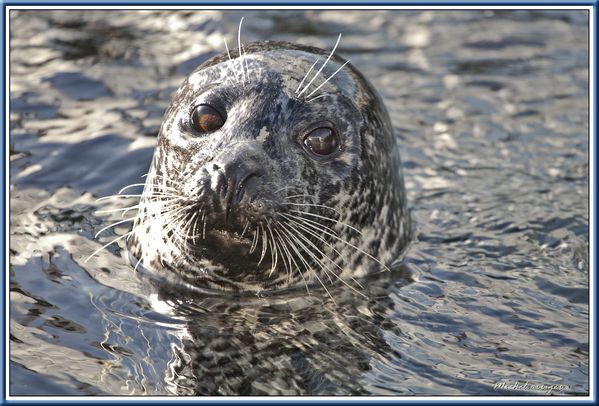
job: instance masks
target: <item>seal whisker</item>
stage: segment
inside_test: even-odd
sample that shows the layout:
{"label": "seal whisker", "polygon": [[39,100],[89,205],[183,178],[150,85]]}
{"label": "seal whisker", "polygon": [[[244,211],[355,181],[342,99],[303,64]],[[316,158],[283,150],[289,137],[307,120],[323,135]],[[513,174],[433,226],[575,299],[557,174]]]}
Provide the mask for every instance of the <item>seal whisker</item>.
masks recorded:
{"label": "seal whisker", "polygon": [[[311,96],[323,86],[331,79],[344,67],[351,61],[348,60],[340,66],[337,70],[324,81],[315,89],[310,93],[305,97],[308,98]],[[313,100],[319,97],[315,97]],[[312,100],[307,100],[310,101]]]}
{"label": "seal whisker", "polygon": [[186,238],[189,239],[195,240],[196,236],[190,233],[192,233],[194,229],[194,225],[195,220],[198,216],[198,212],[194,211],[189,220],[187,226],[184,230],[186,235]]}
{"label": "seal whisker", "polygon": [[124,218],[125,216],[129,211],[137,208],[138,210],[141,205],[140,204],[133,206],[129,207],[121,213],[121,217]]}
{"label": "seal whisker", "polygon": [[288,282],[290,277],[289,272],[289,270],[286,263],[284,259],[284,253],[281,248],[280,245],[280,241],[277,237],[273,235],[273,243],[275,248],[275,252],[274,263],[271,267],[271,269],[268,276],[270,277],[277,267],[278,263],[278,253],[280,249],[281,251],[281,260],[283,263],[284,268],[285,266],[285,273],[287,277]]}
{"label": "seal whisker", "polygon": [[[311,231],[297,222],[292,221],[295,225],[324,243],[328,246],[338,255],[342,258],[344,262],[347,262],[344,256],[332,245],[323,239],[317,234]],[[297,235],[302,238],[312,246],[316,250],[321,254],[323,258],[327,259],[334,265],[335,265],[342,273],[344,269],[332,259],[315,246],[313,242],[308,239],[300,233]],[[357,290],[346,281],[337,274],[332,271],[331,272],[337,279],[360,295],[367,299],[367,296]],[[363,286],[356,281],[353,277],[352,279],[359,287],[363,289]]]}
{"label": "seal whisker", "polygon": [[138,198],[143,196],[143,194],[129,195],[121,195],[118,194],[114,195],[109,195],[101,197],[95,200],[98,202],[104,201],[109,199],[118,198]]}
{"label": "seal whisker", "polygon": [[252,254],[254,251],[256,247],[258,240],[258,228],[255,229],[252,244],[250,248],[249,254]]}
{"label": "seal whisker", "polygon": [[[252,82],[251,81],[250,76],[250,72],[248,64],[248,58],[244,58],[242,62],[243,63],[244,63],[247,76],[248,83]],[[245,54],[245,49],[243,45],[242,44],[242,49]]]}
{"label": "seal whisker", "polygon": [[136,215],[135,217],[129,218],[116,222],[104,227],[94,235],[94,239],[95,239],[99,236],[98,235],[107,230],[120,224],[121,224],[135,220],[137,217]]}
{"label": "seal whisker", "polygon": [[[293,244],[292,247],[298,256],[300,260],[304,263],[306,271],[311,271],[311,272],[321,285],[334,303],[336,303],[333,297],[320,278],[315,270],[307,263],[305,259],[298,250],[298,248]],[[282,231],[290,238],[294,239],[296,243],[301,244],[301,243],[293,233],[291,233],[281,222]]]}
{"label": "seal whisker", "polygon": [[269,227],[274,239],[278,242],[277,246],[281,254],[281,259],[285,267],[288,276],[288,280],[291,278],[292,266],[291,262],[289,258],[291,255],[287,247],[285,242],[278,231],[278,227],[279,222],[275,219],[273,219],[272,229]]}
{"label": "seal whisker", "polygon": [[329,95],[326,93],[324,94],[322,94],[314,97],[310,99],[306,100],[306,102],[311,102],[319,98],[321,98]]}
{"label": "seal whisker", "polygon": [[202,219],[204,218],[205,214],[203,210],[203,204],[202,206],[199,210],[199,215],[196,216],[196,219],[193,228],[194,236],[193,240],[195,244],[197,238],[203,236],[202,230],[201,225],[202,227]]}
{"label": "seal whisker", "polygon": [[[120,191],[116,194],[118,195],[122,194],[125,190],[135,187],[140,186],[148,186],[152,189],[155,184],[139,183],[135,183],[126,186],[119,190]],[[165,189],[171,192],[178,192],[178,190],[174,188],[164,185],[165,186],[159,185],[158,185],[161,189]]]}
{"label": "seal whisker", "polygon": [[93,252],[93,253],[84,260],[84,263],[86,263],[93,257],[101,251],[112,244],[117,242],[129,236],[133,233],[133,229],[127,233],[121,236],[120,236],[106,244],[101,247]]}
{"label": "seal whisker", "polygon": [[319,258],[301,241],[305,241],[307,243],[322,256],[324,256],[324,254],[313,242],[308,239],[301,233],[297,233],[293,235],[297,238],[297,242],[306,254],[307,253],[313,260],[315,265],[319,265],[320,269],[324,270],[326,275],[329,280],[329,283],[333,283],[331,277],[331,273],[334,274],[334,272]]}
{"label": "seal whisker", "polygon": [[276,268],[278,261],[278,245],[277,245],[275,237],[274,237],[270,223],[267,223],[267,228],[269,232],[271,239],[271,269],[268,276],[270,277]]}
{"label": "seal whisker", "polygon": [[[189,240],[193,240],[192,241],[201,236],[201,234],[191,234],[194,228],[192,223],[189,222],[181,227],[183,232],[179,231],[176,227],[172,227],[173,234],[183,243],[185,243]],[[185,216],[184,215],[172,220],[178,224],[181,223]]]}
{"label": "seal whisker", "polygon": [[187,212],[183,212],[172,222],[176,222],[180,227],[173,230],[173,235],[183,244],[187,243],[191,238],[193,241],[193,236],[190,234],[193,223],[189,220],[189,216]]}
{"label": "seal whisker", "polygon": [[95,211],[94,210],[94,214],[108,214],[122,211],[123,212],[121,216],[123,216],[129,211],[137,208],[138,209],[143,206],[141,205],[143,204],[139,203],[134,205],[122,208],[101,210]]}
{"label": "seal whisker", "polygon": [[[144,202],[144,208],[143,206],[144,211],[148,211],[150,208],[154,209],[159,207],[158,214],[164,214],[173,209],[174,208],[179,207],[178,201],[175,199],[164,200],[160,199],[145,199]],[[157,214],[152,213],[152,216],[155,216]]]}
{"label": "seal whisker", "polygon": [[[284,261],[285,266],[287,273],[287,281],[289,282],[293,276],[293,272],[292,259],[295,265],[295,260],[293,260],[292,254],[289,250],[287,243],[280,235],[276,229],[277,236],[284,251],[285,255],[283,256],[283,260],[287,259],[287,262]],[[298,269],[303,281],[306,286],[308,294],[311,295],[307,285],[304,277],[300,270]],[[297,269],[297,263],[296,266]]]}
{"label": "seal whisker", "polygon": [[333,55],[340,41],[342,34],[340,33],[334,47],[333,48],[331,52],[323,64],[313,77],[311,80],[302,90],[297,96],[300,97],[310,86],[322,71],[329,61]]}
{"label": "seal whisker", "polygon": [[164,234],[170,235],[184,246],[187,241],[199,237],[199,235],[191,234],[194,229],[197,228],[194,221],[198,215],[196,211],[189,216],[189,212],[192,208],[185,206],[174,205],[174,211],[172,206],[168,208],[162,208],[161,213],[165,213],[164,220],[165,227],[164,228]]}
{"label": "seal whisker", "polygon": [[187,206],[167,205],[162,205],[163,208],[168,209],[175,207],[175,208],[176,209],[171,211],[173,212],[169,213],[172,219],[176,218],[177,216],[181,214],[185,214],[185,212],[188,208]]}
{"label": "seal whisker", "polygon": [[290,195],[285,197],[285,200],[289,200],[293,198],[300,198],[298,197],[306,198],[306,197],[311,199],[312,201],[314,198],[315,197],[305,194],[297,194],[295,195]]}
{"label": "seal whisker", "polygon": [[340,256],[344,262],[347,262],[345,256],[338,251],[335,247],[316,232],[316,230],[322,231],[324,229],[315,227],[310,228],[303,222],[289,218],[287,219],[299,228],[307,232],[318,240],[322,242],[334,250],[336,254]]}
{"label": "seal whisker", "polygon": [[[310,255],[314,257],[316,261],[324,267],[330,282],[332,282],[330,275],[332,275],[343,284],[358,294],[367,299],[369,298],[353,286],[352,286],[339,275],[329,268],[321,259],[316,257],[309,251],[308,251]],[[297,236],[305,241],[311,245],[323,258],[328,260],[343,272],[343,268],[328,256],[318,249],[314,243],[313,243],[301,233],[298,233]]]}
{"label": "seal whisker", "polygon": [[318,57],[306,73],[305,75],[299,84],[297,89],[295,93],[297,94],[306,79],[315,66],[319,61]]}
{"label": "seal whisker", "polygon": [[273,193],[276,194],[277,194],[285,190],[294,189],[294,188],[297,189],[296,187],[292,186],[286,186],[282,187],[278,189]]}
{"label": "seal whisker", "polygon": [[[317,263],[321,265],[321,268],[324,268],[327,273],[330,282],[332,283],[330,276],[331,273],[333,275],[343,283],[354,290],[356,289],[350,285],[326,265],[321,259],[317,257],[306,247],[302,244],[305,250]],[[311,240],[301,233],[297,233],[296,236],[300,239],[304,241],[320,254],[322,258],[328,260],[342,272],[344,269],[321,250],[314,244]],[[316,234],[312,233],[310,234],[314,236],[319,240],[330,246],[335,251],[339,254],[341,254],[325,241],[319,236]],[[292,222],[294,223],[299,226],[298,222]]]}
{"label": "seal whisker", "polygon": [[239,26],[238,29],[238,46],[239,60],[241,64],[242,71],[244,83],[247,83],[247,80],[242,59],[241,35],[241,29],[244,18],[243,15],[240,20]]}
{"label": "seal whisker", "polygon": [[131,188],[139,186],[145,186],[145,183],[135,183],[126,186],[119,190],[120,191],[116,194],[120,194],[124,191]]}
{"label": "seal whisker", "polygon": [[292,244],[286,236],[281,234],[283,230],[279,231],[276,227],[274,231],[275,231],[281,240],[282,244],[284,248],[287,253],[289,263],[290,271],[292,268],[291,261],[295,266],[295,268],[300,275],[303,282],[306,288],[308,296],[311,296],[307,281],[304,276],[304,275],[296,261],[293,255],[290,251],[290,248]]}
{"label": "seal whisker", "polygon": [[[337,235],[325,230],[318,230],[334,238],[340,242],[352,248],[365,255],[371,259],[378,263],[382,266],[388,271],[390,271],[390,269],[383,263],[381,261],[365,251],[354,245],[343,239]],[[305,223],[309,226],[312,226],[307,223]],[[304,219],[302,220],[306,220],[308,219]]]}
{"label": "seal whisker", "polygon": [[142,261],[142,257],[140,257],[137,261],[136,265],[134,267],[133,271],[136,272],[137,270],[137,269]]}
{"label": "seal whisker", "polygon": [[185,218],[186,214],[187,207],[181,207],[171,212],[173,213],[168,213],[165,231],[168,234],[172,233],[175,236],[181,238],[183,235],[177,229],[181,220]]}
{"label": "seal whisker", "polygon": [[[145,190],[141,193],[153,193],[156,191],[162,193],[170,193],[178,195],[181,193],[175,188],[167,185],[163,185],[155,183],[150,183],[152,184],[145,185],[150,187],[149,190]],[[179,185],[174,185],[177,186]]]}
{"label": "seal whisker", "polygon": [[125,212],[132,209],[139,208],[140,206],[140,204],[134,204],[136,205],[125,207],[126,208],[111,209],[94,211],[93,213],[96,214],[107,214],[117,212],[125,211]]}
{"label": "seal whisker", "polygon": [[[106,200],[113,198],[137,198],[149,196],[146,194],[136,194],[120,195],[116,194],[118,195],[114,195],[104,196],[102,197],[97,199],[96,202],[98,202]],[[177,198],[181,196],[171,194],[167,194],[160,193],[156,194],[152,194],[152,196],[158,196],[175,197]]]}
{"label": "seal whisker", "polygon": [[304,223],[310,223],[311,227],[315,229],[321,231],[325,231],[325,230],[332,233],[336,235],[339,235],[337,231],[328,226],[325,225],[321,223],[304,217],[294,215],[289,213],[281,214],[284,216],[289,220],[294,219],[301,221]]}
{"label": "seal whisker", "polygon": [[[156,174],[156,172],[153,176],[162,178],[163,179],[174,184],[175,185],[179,186],[183,186],[181,183],[181,182],[176,181],[171,178],[168,177],[160,174]],[[154,186],[154,183],[153,184]]]}
{"label": "seal whisker", "polygon": [[159,205],[170,205],[177,204],[180,202],[185,200],[182,196],[177,196],[163,195],[159,193],[154,194],[147,194],[140,196],[140,202]]}
{"label": "seal whisker", "polygon": [[296,210],[290,210],[290,212],[307,215],[310,216],[322,219],[327,220],[346,227],[354,231],[360,235],[362,235],[361,231],[350,225],[340,221],[327,217],[318,214]]}
{"label": "seal whisker", "polygon": [[354,283],[360,287],[360,289],[364,290],[364,286],[357,280],[353,277],[350,277],[350,278]]}
{"label": "seal whisker", "polygon": [[[289,248],[294,251],[296,255],[303,265],[306,272],[310,272],[312,269],[301,254],[299,250],[293,240],[297,239],[285,228],[283,223],[280,223],[281,227],[281,232],[285,237],[289,245]],[[291,256],[296,266],[296,268],[300,274],[308,292],[309,293],[308,285],[304,275],[301,271],[301,269],[298,265],[293,256]],[[318,276],[313,272],[312,272],[316,278],[328,293],[328,291]]]}
{"label": "seal whisker", "polygon": [[187,199],[187,196],[178,192],[179,191],[171,190],[164,188],[153,187],[149,190],[144,190],[141,197],[159,197],[163,198],[168,197],[178,199]]}
{"label": "seal whisker", "polygon": [[262,231],[262,249],[260,258],[258,262],[258,265],[260,265],[266,254],[268,246],[268,241],[267,236],[262,223],[260,223],[260,227]]}
{"label": "seal whisker", "polygon": [[303,203],[299,203],[283,202],[282,205],[300,206],[313,207],[317,207],[327,209],[333,211],[339,215],[341,216],[341,213],[337,210],[331,207],[324,205],[319,204]]}
{"label": "seal whisker", "polygon": [[199,210],[195,210],[191,216],[188,221],[187,232],[188,234],[186,238],[189,240],[190,239],[194,241],[203,235],[198,231],[201,218],[204,214],[203,209],[203,203]]}
{"label": "seal whisker", "polygon": [[189,210],[189,207],[184,205],[172,204],[168,204],[164,205],[160,204],[161,209],[162,207],[162,212],[168,212],[170,219],[177,219],[181,216],[185,216],[187,214],[186,211]]}
{"label": "seal whisker", "polygon": [[144,202],[159,203],[173,203],[178,202],[184,200],[181,196],[169,195],[164,195],[160,193],[154,193],[150,194],[145,194],[140,196],[140,200],[143,200]]}
{"label": "seal whisker", "polygon": [[223,39],[227,55],[229,60],[229,64],[228,68],[229,72],[232,72],[235,79],[235,83],[239,83],[238,77],[238,73],[234,66],[235,65],[231,57],[229,49],[226,38],[223,35]]}
{"label": "seal whisker", "polygon": [[239,240],[242,240],[245,233],[246,232],[249,225],[249,221],[247,221],[243,229],[241,234],[240,235]]}

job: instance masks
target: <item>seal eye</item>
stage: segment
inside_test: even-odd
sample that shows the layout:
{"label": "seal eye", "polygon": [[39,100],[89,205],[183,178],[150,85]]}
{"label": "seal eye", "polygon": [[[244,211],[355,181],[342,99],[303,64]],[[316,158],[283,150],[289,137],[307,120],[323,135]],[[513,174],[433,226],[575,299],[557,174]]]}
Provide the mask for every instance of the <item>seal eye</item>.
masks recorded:
{"label": "seal eye", "polygon": [[331,154],[336,151],[338,144],[338,137],[336,133],[332,128],[326,127],[321,127],[313,130],[304,137],[304,145],[313,153],[320,156],[326,156]]}
{"label": "seal eye", "polygon": [[194,130],[200,133],[208,133],[216,130],[223,126],[225,120],[221,114],[214,108],[209,105],[202,104],[198,106],[193,110],[191,118],[192,124]]}

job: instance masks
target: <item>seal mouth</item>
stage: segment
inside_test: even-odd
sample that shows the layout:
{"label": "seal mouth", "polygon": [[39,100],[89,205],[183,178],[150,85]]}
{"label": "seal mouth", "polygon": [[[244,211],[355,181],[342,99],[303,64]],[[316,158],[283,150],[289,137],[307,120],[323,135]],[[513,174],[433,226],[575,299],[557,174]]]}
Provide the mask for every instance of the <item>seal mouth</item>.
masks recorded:
{"label": "seal mouth", "polygon": [[256,250],[256,241],[260,236],[264,224],[268,224],[268,219],[262,219],[260,220],[235,213],[229,213],[225,216],[222,212],[214,216],[207,216],[205,224],[202,224],[202,230],[194,235],[188,236],[185,242],[188,248],[197,251],[205,247],[209,246],[222,251],[233,250],[235,255],[241,254],[250,255]]}
{"label": "seal mouth", "polygon": [[204,235],[199,238],[191,238],[184,242],[186,246],[182,249],[199,260],[207,259],[217,267],[212,270],[215,276],[237,281],[252,282],[261,282],[265,280],[264,273],[269,271],[272,266],[271,260],[267,248],[273,249],[265,245],[265,238],[267,238],[263,233],[263,226],[250,224],[245,230],[234,227],[218,227],[207,229]]}
{"label": "seal mouth", "polygon": [[[212,237],[241,244],[251,244],[255,239],[254,233],[264,233],[269,224],[275,223],[277,215],[286,211],[272,198],[268,199],[252,197],[246,200],[225,204],[224,206],[210,202],[212,207],[201,210],[208,205],[204,203],[196,203],[188,216],[191,220],[194,210],[199,214],[195,217],[201,221],[196,221],[197,228],[201,228],[202,240]],[[209,201],[205,198],[201,201]]]}
{"label": "seal mouth", "polygon": [[206,238],[213,238],[218,240],[224,243],[227,242],[232,245],[237,244],[244,245],[248,245],[252,243],[252,239],[247,236],[248,235],[243,235],[236,230],[228,229],[213,229],[207,232]]}

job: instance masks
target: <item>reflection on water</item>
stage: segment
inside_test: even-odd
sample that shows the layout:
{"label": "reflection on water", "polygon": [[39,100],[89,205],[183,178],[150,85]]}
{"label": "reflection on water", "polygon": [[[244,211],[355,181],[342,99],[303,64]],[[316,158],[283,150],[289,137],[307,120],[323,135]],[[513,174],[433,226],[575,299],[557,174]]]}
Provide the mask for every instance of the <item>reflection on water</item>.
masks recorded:
{"label": "reflection on water", "polygon": [[[394,12],[300,11],[214,12],[196,11],[70,11],[11,11],[10,254],[10,394],[377,394],[382,395],[545,394],[536,390],[510,391],[495,384],[519,381],[566,387],[554,394],[588,394],[588,42],[586,11],[398,11]],[[115,244],[86,263],[85,258],[111,237],[92,238],[109,220],[95,211],[118,207],[118,202],[96,200],[140,179],[148,168],[163,113],[175,88],[196,65],[223,51],[222,36],[234,43],[240,16],[245,15],[245,40],[286,40],[330,48],[339,32],[344,32],[338,51],[360,69],[382,93],[397,131],[417,237],[405,260],[394,272],[375,275],[363,282],[365,298],[339,285],[330,297],[322,292],[291,291],[274,297],[219,297],[194,294],[156,284],[142,274],[132,272],[124,253]],[[126,224],[114,231],[119,234],[127,230]]]}

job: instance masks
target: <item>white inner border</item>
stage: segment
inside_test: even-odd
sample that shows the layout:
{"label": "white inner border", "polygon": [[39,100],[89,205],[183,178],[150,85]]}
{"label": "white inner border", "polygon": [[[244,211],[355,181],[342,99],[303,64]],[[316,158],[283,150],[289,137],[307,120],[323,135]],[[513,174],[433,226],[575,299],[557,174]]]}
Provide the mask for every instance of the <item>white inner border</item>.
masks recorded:
{"label": "white inner border", "polygon": [[35,9],[50,10],[56,9],[65,10],[90,9],[101,10],[119,9],[128,10],[178,10],[306,10],[310,9],[331,10],[357,10],[361,9],[376,10],[508,10],[526,9],[551,10],[587,10],[589,14],[589,170],[589,284],[590,299],[589,304],[589,397],[571,396],[454,396],[382,397],[378,396],[350,397],[285,397],[279,396],[257,397],[221,397],[129,396],[73,397],[55,396],[51,397],[37,396],[10,396],[9,361],[9,256],[8,248],[5,252],[5,332],[5,388],[7,401],[57,401],[68,403],[85,401],[109,401],[180,402],[214,401],[239,402],[289,402],[293,403],[317,401],[350,402],[371,402],[384,403],[402,400],[410,402],[441,402],[462,403],[488,401],[528,401],[536,403],[572,401],[576,403],[587,402],[595,399],[595,366],[594,315],[596,290],[594,278],[595,266],[595,253],[593,249],[595,242],[595,192],[594,185],[595,163],[595,116],[595,62],[594,43],[596,35],[594,6],[419,6],[385,6],[335,5],[319,6],[315,5],[297,6],[257,6],[253,5],[231,6],[198,6],[194,5],[176,6],[117,6],[41,6],[5,6],[5,13],[5,98],[5,179],[6,183],[5,196],[5,216],[6,222],[5,235],[6,249],[9,243],[9,219],[8,215],[10,183],[9,160],[10,143],[9,82],[10,74],[9,53],[10,11]]}

